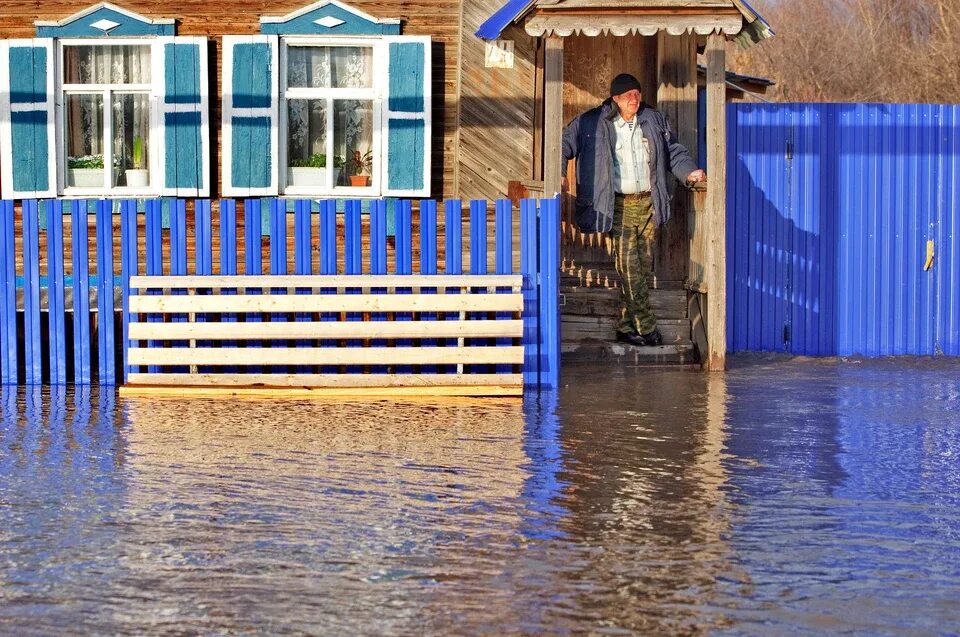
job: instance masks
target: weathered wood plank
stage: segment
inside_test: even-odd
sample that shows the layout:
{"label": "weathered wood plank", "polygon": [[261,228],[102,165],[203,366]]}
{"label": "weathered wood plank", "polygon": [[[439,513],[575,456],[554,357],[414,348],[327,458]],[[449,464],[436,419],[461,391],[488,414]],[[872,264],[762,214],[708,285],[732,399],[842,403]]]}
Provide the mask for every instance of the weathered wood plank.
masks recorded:
{"label": "weathered wood plank", "polygon": [[513,45],[513,64],[508,68],[486,67],[486,50],[489,43],[474,36],[476,28],[502,5],[502,0],[462,0],[459,4],[461,17],[459,48],[460,62],[457,72],[459,90],[455,182],[455,190],[462,199],[491,199],[505,195],[509,181],[530,178],[534,145],[532,139],[537,128],[534,122],[538,111],[534,97],[535,85],[535,63],[538,41],[522,32],[519,27],[508,27],[500,39]]}
{"label": "weathered wood plank", "polygon": [[383,338],[409,338],[522,337],[522,321],[513,319],[501,320],[439,320],[430,321],[322,322],[232,323],[131,323],[129,327],[129,338],[133,340],[249,340]]}
{"label": "weathered wood plank", "polygon": [[561,191],[561,142],[563,126],[563,74],[564,42],[563,38],[551,37],[546,39],[544,70],[545,79],[544,102],[544,190],[546,197],[552,197]]}
{"label": "weathered wood plank", "polygon": [[499,287],[520,288],[522,284],[522,275],[363,275],[264,275],[250,276],[246,275],[222,276],[131,276],[130,286],[137,289],[192,288],[212,289],[223,288],[336,288],[390,288],[395,287],[412,288],[434,287],[479,288],[491,289]]}
{"label": "weathered wood plank", "polygon": [[711,34],[707,40],[706,56],[707,66],[707,149],[708,157],[707,212],[709,240],[706,274],[708,289],[707,301],[708,311],[707,337],[708,345],[707,366],[710,371],[723,371],[725,367],[726,345],[726,232],[725,207],[726,189],[726,139],[725,38],[719,34]]}
{"label": "weathered wood plank", "polygon": [[[561,314],[568,315],[618,316],[620,309],[619,290],[615,288],[562,287],[561,291],[562,299]],[[679,319],[687,317],[687,292],[682,290],[662,290],[650,289],[649,294],[651,309],[658,318],[667,319]]]}
{"label": "weathered wood plank", "polygon": [[427,400],[434,403],[440,400],[452,400],[470,397],[471,401],[481,398],[514,398],[523,396],[523,384],[516,385],[444,386],[437,385],[426,387],[291,387],[287,388],[265,387],[224,387],[168,386],[164,387],[131,385],[120,387],[119,395],[128,398],[142,397],[182,399],[186,396],[192,398],[218,398],[281,399],[335,399],[340,400],[344,398],[380,400],[386,398],[401,398],[405,400]]}
{"label": "weathered wood plank", "polygon": [[178,348],[174,349],[128,348],[128,360],[131,365],[231,365],[237,366],[254,365],[346,365],[477,364],[521,364],[523,360],[523,346],[478,346],[474,347],[442,347],[298,348]]}
{"label": "weathered wood plank", "polygon": [[519,312],[524,307],[522,294],[446,294],[424,295],[362,294],[352,295],[267,295],[151,296],[137,295],[130,298],[129,304],[131,313],[166,313],[221,312],[238,313],[261,312],[498,312]]}
{"label": "weathered wood plank", "polygon": [[427,387],[450,386],[506,386],[522,384],[522,374],[310,374],[221,374],[215,373],[193,374],[158,373],[135,373],[129,375],[129,383],[139,385],[214,385],[228,387],[246,386],[289,387]]}
{"label": "weathered wood plank", "polygon": [[[566,315],[561,317],[561,333],[563,342],[570,342],[589,338],[598,340],[613,341],[615,337],[617,317],[570,316]],[[687,342],[691,340],[690,321],[685,319],[677,320],[664,319],[658,321],[658,327],[665,343],[674,343]]]}

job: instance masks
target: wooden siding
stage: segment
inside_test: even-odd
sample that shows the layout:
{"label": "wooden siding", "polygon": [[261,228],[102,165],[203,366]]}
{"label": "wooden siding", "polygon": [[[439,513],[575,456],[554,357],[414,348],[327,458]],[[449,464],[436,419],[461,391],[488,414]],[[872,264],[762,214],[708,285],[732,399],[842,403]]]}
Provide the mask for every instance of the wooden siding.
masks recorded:
{"label": "wooden siding", "polygon": [[[459,66],[459,20],[460,4],[455,0],[348,0],[348,4],[377,18],[397,18],[401,20],[403,35],[428,35],[432,37],[433,117],[431,196],[436,199],[456,196],[453,179],[457,120],[457,70]],[[220,2],[205,0],[158,1],[124,0],[122,7],[150,18],[176,18],[178,36],[204,36],[210,39],[208,52],[211,72],[209,80],[212,161],[211,166],[215,185],[210,197],[220,196],[220,131],[222,36],[260,33],[260,17],[264,15],[284,15],[310,4],[309,0],[279,0],[270,4],[257,0],[227,0]],[[6,0],[0,7],[0,38],[33,38],[36,31],[34,20],[61,20],[90,6],[96,2],[51,0]]]}
{"label": "wooden siding", "polygon": [[487,17],[501,6],[502,0],[462,0],[462,11],[459,120],[459,138],[456,162],[456,190],[462,199],[486,198],[491,199],[506,196],[509,181],[533,178],[533,151],[536,69],[536,40],[517,28],[508,29],[501,39],[514,41],[514,68],[485,68],[486,43],[474,36],[474,32]]}

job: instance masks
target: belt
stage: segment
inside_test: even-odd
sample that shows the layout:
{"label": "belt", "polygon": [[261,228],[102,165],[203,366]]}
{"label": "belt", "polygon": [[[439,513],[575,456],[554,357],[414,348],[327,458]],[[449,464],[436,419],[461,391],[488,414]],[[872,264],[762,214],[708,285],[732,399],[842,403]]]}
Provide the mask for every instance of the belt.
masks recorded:
{"label": "belt", "polygon": [[631,194],[615,193],[616,198],[622,199],[624,201],[638,201],[644,198],[652,196],[651,195],[650,191],[639,193]]}

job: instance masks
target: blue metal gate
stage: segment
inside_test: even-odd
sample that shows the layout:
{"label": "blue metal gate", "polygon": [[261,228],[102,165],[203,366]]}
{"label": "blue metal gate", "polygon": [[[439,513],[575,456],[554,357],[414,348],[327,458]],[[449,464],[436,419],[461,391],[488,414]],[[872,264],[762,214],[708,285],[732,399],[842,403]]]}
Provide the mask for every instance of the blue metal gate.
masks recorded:
{"label": "blue metal gate", "polygon": [[960,106],[880,104],[737,104],[728,109],[728,348],[732,351],[765,351],[812,355],[960,355]]}

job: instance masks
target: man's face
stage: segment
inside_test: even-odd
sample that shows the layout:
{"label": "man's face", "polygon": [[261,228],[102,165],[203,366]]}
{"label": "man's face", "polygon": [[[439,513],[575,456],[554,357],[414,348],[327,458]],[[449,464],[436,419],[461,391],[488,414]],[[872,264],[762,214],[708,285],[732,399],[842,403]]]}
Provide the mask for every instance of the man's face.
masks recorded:
{"label": "man's face", "polygon": [[639,108],[641,101],[641,92],[637,89],[633,89],[612,97],[619,110],[621,117],[625,120],[631,120],[636,114]]}

